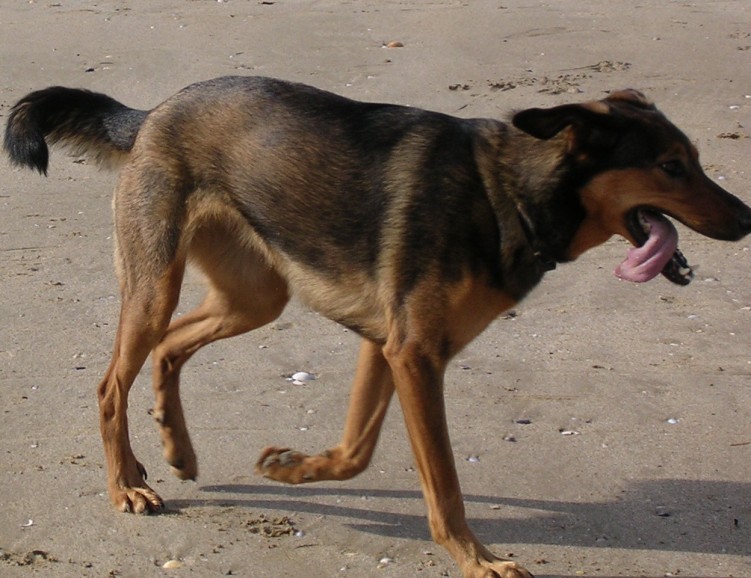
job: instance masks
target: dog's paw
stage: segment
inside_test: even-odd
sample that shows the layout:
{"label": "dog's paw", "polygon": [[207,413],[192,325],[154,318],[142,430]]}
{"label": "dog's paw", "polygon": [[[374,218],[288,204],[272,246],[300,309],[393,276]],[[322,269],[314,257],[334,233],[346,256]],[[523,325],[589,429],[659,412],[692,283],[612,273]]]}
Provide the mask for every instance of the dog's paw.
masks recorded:
{"label": "dog's paw", "polygon": [[310,457],[305,454],[286,448],[269,447],[264,450],[258,460],[256,466],[256,472],[263,476],[280,482],[296,484],[314,481],[314,477],[312,473],[306,470],[305,463]]}
{"label": "dog's paw", "polygon": [[110,477],[108,484],[110,498],[118,511],[126,513],[156,513],[164,510],[164,503],[160,496],[146,484],[147,474],[145,467],[139,462],[134,460],[134,470],[127,470],[120,475]]}
{"label": "dog's paw", "polygon": [[198,474],[198,469],[196,456],[191,446],[180,452],[171,451],[173,452],[168,452],[165,445],[164,457],[171,467],[172,473],[178,478],[182,480],[190,480],[195,481]]}
{"label": "dog's paw", "polygon": [[139,514],[156,513],[161,512],[164,508],[164,503],[160,496],[145,484],[141,487],[130,487],[118,488],[110,492],[112,500],[118,510],[125,513],[134,513]]}
{"label": "dog's paw", "polygon": [[350,479],[360,473],[367,466],[368,460],[350,458],[347,451],[340,447],[333,448],[316,455],[309,455],[286,448],[270,447],[263,451],[256,465],[256,472],[268,478],[285,483],[296,484],[328,480],[336,480],[340,481]]}
{"label": "dog's paw", "polygon": [[168,426],[165,410],[155,409],[150,413],[159,425],[164,458],[171,467],[172,473],[181,480],[196,480],[198,473],[197,458],[185,425],[181,411],[177,416],[173,415]]}

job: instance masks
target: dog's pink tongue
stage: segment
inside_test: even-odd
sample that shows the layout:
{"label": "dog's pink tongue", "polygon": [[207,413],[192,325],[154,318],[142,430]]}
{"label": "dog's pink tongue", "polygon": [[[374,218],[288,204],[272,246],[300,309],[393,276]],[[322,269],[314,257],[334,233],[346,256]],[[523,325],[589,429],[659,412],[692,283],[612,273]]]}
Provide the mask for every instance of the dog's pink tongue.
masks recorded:
{"label": "dog's pink tongue", "polygon": [[678,234],[672,223],[660,215],[644,213],[644,217],[650,226],[649,236],[646,242],[640,247],[629,249],[627,257],[615,270],[615,275],[622,279],[635,282],[647,282],[659,274],[674,255],[678,245]]}

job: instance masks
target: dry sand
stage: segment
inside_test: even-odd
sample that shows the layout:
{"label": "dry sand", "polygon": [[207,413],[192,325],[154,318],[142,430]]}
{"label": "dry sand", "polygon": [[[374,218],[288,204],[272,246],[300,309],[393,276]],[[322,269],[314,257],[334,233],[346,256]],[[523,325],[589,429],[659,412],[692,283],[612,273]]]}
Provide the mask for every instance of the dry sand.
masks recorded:
{"label": "dry sand", "polygon": [[[94,389],[107,363],[119,305],[111,263],[110,198],[114,177],[58,152],[47,180],[0,162],[0,315],[0,576],[51,576],[442,577],[459,575],[449,556],[430,541],[417,480],[398,407],[394,404],[371,469],[348,483],[285,488],[252,475],[256,452],[270,443],[316,452],[338,441],[358,341],[353,334],[294,304],[277,324],[203,350],[184,371],[184,397],[201,468],[198,484],[176,481],[162,460],[155,427],[147,413],[151,400],[148,367],[131,393],[131,430],[135,449],[169,508],[167,515],[139,517],[114,513],[106,496]],[[615,240],[551,274],[512,318],[500,319],[450,365],[447,391],[453,439],[471,524],[496,553],[522,561],[538,576],[751,576],[751,299],[749,242],[731,244],[709,241],[681,228],[682,248],[699,272],[694,284],[682,289],[660,279],[641,286],[620,282],[610,273],[626,251],[625,241]],[[398,102],[464,116],[501,116],[514,108],[599,98],[609,89],[631,86],[643,90],[698,143],[709,174],[748,202],[751,152],[751,4],[745,0],[612,2],[607,0],[383,1],[99,0],[18,0],[0,7],[1,118],[25,92],[55,83],[103,91],[134,107],[149,108],[192,81],[228,74],[261,74],[303,81],[356,98]],[[188,280],[182,311],[201,298],[201,282],[195,275]],[[297,387],[282,376],[298,370],[312,371],[319,379]],[[172,559],[180,569],[162,569]]]}

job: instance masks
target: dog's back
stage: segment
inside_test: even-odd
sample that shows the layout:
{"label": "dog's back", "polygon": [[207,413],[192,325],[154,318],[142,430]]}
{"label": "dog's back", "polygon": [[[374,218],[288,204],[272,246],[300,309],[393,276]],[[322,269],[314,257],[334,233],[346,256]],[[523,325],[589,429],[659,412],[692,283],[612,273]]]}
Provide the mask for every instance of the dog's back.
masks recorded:
{"label": "dog's back", "polygon": [[[375,273],[386,244],[393,250],[396,242],[411,255],[409,259],[398,258],[405,270],[399,272],[399,283],[413,284],[426,262],[437,252],[445,254],[444,273],[454,277],[465,266],[497,268],[498,237],[494,232],[496,225],[474,157],[477,131],[472,122],[433,112],[396,105],[358,102],[302,84],[261,77],[224,77],[190,85],[151,111],[135,111],[107,96],[87,91],[55,87],[32,93],[12,108],[4,143],[13,162],[46,172],[48,156],[46,142],[67,145],[77,153],[90,153],[105,166],[130,159],[141,179],[172,179],[175,183],[169,194],[180,195],[180,205],[192,195],[205,200],[216,194],[227,196],[259,236],[279,252],[331,278],[347,276],[354,269]],[[471,255],[463,251],[451,260],[451,247],[474,247]],[[142,205],[169,204],[166,199],[144,198]],[[162,186],[142,186],[139,191],[165,193]]]}

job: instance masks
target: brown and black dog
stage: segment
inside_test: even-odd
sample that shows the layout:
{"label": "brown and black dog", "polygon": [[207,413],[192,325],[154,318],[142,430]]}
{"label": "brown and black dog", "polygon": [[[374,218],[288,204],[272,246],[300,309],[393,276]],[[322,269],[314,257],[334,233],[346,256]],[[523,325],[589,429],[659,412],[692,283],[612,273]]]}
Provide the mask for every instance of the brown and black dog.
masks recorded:
{"label": "brown and black dog", "polygon": [[[277,318],[292,294],[326,316],[358,332],[363,340],[341,444],[314,457],[284,448],[266,448],[256,469],[269,478],[289,483],[347,479],[361,472],[370,461],[393,391],[398,394],[418,468],[434,539],[448,549],[466,577],[526,577],[531,575],[515,563],[495,558],[475,537],[467,525],[447,427],[442,380],[448,361],[502,312],[520,301],[549,270],[618,234],[635,245],[616,273],[627,280],[645,281],[661,273],[677,284],[688,284],[693,273],[677,248],[677,233],[665,214],[708,237],[736,241],[751,231],[751,209],[707,178],[699,165],[697,152],[683,133],[637,91],[613,92],[605,100],[517,112],[509,124],[491,119],[462,119],[410,107],[357,102],[303,85],[265,78],[227,77],[191,85],[150,111],[135,111],[102,94],[57,86],[29,94],[14,106],[8,120],[4,146],[13,162],[47,173],[48,143],[59,143],[121,169],[115,193],[116,263],[122,290],[122,309],[111,364],[98,390],[110,498],[120,511],[160,511],[163,501],[145,482],[145,470],[130,447],[126,410],[129,389],[150,352],[153,356],[154,415],[159,425],[165,456],[178,478],[195,478],[198,469],[179,398],[179,371],[192,354],[210,342],[252,330]],[[187,261],[197,263],[208,279],[208,295],[195,311],[171,323]]]}

